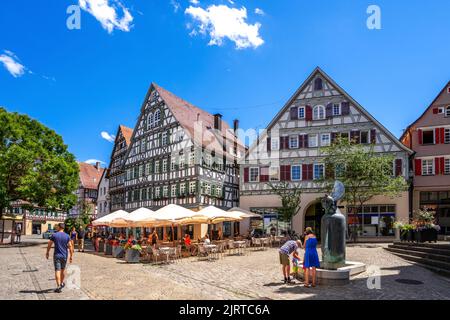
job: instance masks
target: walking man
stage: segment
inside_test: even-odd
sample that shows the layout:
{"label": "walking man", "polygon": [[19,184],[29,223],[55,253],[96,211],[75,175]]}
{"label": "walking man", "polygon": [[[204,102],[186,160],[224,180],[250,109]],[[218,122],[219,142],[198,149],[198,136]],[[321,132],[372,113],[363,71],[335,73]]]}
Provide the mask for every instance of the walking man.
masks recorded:
{"label": "walking man", "polygon": [[69,257],[69,263],[72,263],[73,249],[73,243],[70,239],[69,235],[64,232],[64,223],[59,223],[57,226],[57,232],[52,235],[48,243],[46,255],[46,258],[49,259],[49,254],[53,244],[54,244],[54,253],[53,257],[55,270],[55,277],[57,288],[53,291],[60,293],[65,285],[64,279],[67,260]]}
{"label": "walking man", "polygon": [[84,252],[84,247],[85,237],[86,233],[84,229],[80,226],[78,234],[78,252]]}
{"label": "walking man", "polygon": [[299,247],[302,247],[302,244],[300,240],[289,240],[279,249],[280,265],[281,263],[284,277],[284,283],[291,283],[290,274],[290,255],[297,251]]}

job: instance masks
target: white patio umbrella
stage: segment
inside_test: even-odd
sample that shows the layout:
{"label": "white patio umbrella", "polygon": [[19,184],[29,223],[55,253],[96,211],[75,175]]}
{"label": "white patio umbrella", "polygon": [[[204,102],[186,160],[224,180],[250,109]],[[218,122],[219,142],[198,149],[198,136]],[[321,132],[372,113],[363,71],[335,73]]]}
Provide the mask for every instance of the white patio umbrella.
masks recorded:
{"label": "white patio umbrella", "polygon": [[216,224],[222,222],[235,221],[239,221],[243,219],[239,214],[235,212],[231,212],[223,210],[214,206],[208,206],[199,211],[194,213],[193,220],[197,223]]}
{"label": "white patio umbrella", "polygon": [[252,212],[238,207],[234,207],[234,208],[228,210],[228,212],[231,212],[239,214],[242,218],[262,218],[262,216],[258,214]]}
{"label": "white patio umbrella", "polygon": [[126,226],[118,224],[114,224],[113,221],[114,219],[119,218],[125,217],[129,215],[129,213],[123,210],[119,210],[105,216],[95,220],[92,223],[93,226],[103,226],[105,225],[111,227],[126,227]]}
{"label": "white patio umbrella", "polygon": [[151,217],[153,216],[155,212],[147,208],[143,207],[133,211],[126,216],[113,219],[112,223],[115,223],[127,225],[129,227],[151,227],[153,223],[157,220]]}
{"label": "white patio umbrella", "polygon": [[156,226],[172,226],[172,236],[174,233],[174,225],[181,225],[192,224],[192,217],[194,213],[193,211],[178,205],[174,204],[170,204],[157,210],[151,217],[157,220],[152,223]]}

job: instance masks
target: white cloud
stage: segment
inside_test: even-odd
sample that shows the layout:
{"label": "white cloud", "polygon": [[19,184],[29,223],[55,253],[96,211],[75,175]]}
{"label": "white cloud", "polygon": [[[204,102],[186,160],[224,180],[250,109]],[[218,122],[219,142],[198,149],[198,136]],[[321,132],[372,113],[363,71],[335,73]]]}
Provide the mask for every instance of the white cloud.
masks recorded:
{"label": "white cloud", "polygon": [[0,61],[11,75],[16,78],[19,77],[23,76],[26,70],[27,70],[25,66],[18,62],[19,58],[12,52],[7,50],[4,50],[4,54],[0,55]]}
{"label": "white cloud", "polygon": [[107,164],[103,161],[95,159],[89,159],[84,162],[88,164],[94,165],[98,162],[103,165]]}
{"label": "white cloud", "polygon": [[196,5],[197,5],[201,2],[198,0],[189,0],[190,3]]}
{"label": "white cloud", "polygon": [[255,12],[255,14],[261,15],[265,15],[265,13],[262,9],[258,8],[256,8],[254,12]]}
{"label": "white cloud", "polygon": [[[125,32],[129,32],[133,18],[128,8],[127,8],[122,4],[121,0],[79,0],[79,4],[81,8],[92,15],[101,23],[102,27],[108,31],[108,33],[112,33],[115,28]],[[119,11],[122,11],[121,17],[119,17]]]}
{"label": "white cloud", "polygon": [[177,13],[181,6],[180,3],[179,3],[175,0],[171,0],[170,3],[173,7],[174,8],[174,12]]}
{"label": "white cloud", "polygon": [[102,131],[101,133],[101,137],[109,142],[113,143],[115,140],[115,136],[105,131]]}
{"label": "white cloud", "polygon": [[[200,7],[195,7],[191,6],[185,10],[185,13],[191,16],[198,24],[198,33],[205,35],[209,34],[210,38],[209,45],[222,45],[225,38],[227,38],[235,43],[237,49],[242,49],[251,47],[256,48],[262,45],[265,41],[259,36],[260,23],[250,24],[246,23],[247,15],[247,10],[244,6],[241,9],[231,8],[225,5],[210,5],[206,10]],[[193,29],[190,35],[194,36],[197,35],[197,30]]]}

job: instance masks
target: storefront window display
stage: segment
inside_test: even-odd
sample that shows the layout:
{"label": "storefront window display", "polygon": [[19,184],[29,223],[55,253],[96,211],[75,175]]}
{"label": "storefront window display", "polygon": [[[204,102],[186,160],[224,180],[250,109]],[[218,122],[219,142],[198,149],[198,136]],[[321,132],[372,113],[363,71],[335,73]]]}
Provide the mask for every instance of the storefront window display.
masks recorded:
{"label": "storefront window display", "polygon": [[367,237],[373,237],[394,236],[394,229],[393,225],[396,217],[396,209],[395,205],[364,205],[362,208],[358,207],[347,207],[347,219],[348,227],[350,232],[357,232],[358,236]]}

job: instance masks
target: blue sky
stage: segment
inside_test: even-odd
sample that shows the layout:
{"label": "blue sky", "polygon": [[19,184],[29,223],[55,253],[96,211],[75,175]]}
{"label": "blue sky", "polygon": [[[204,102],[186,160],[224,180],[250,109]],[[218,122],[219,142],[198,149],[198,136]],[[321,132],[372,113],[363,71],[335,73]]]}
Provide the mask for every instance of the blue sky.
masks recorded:
{"label": "blue sky", "polygon": [[[450,79],[450,2],[446,0],[395,0],[348,0],[334,1],[320,0],[200,1],[178,0],[82,0],[81,30],[69,30],[66,26],[68,5],[78,4],[78,0],[2,0],[0,6],[0,105],[11,111],[25,113],[49,126],[61,135],[79,160],[96,159],[108,162],[112,144],[100,136],[102,131],[115,134],[119,124],[134,127],[142,101],[151,82],[155,82],[185,99],[212,113],[221,112],[228,122],[238,117],[242,128],[264,128],[315,67],[320,66],[398,138],[406,126],[418,117]],[[370,30],[366,27],[367,9],[373,3],[381,8],[382,30]],[[117,16],[108,15],[112,11],[94,11],[94,3],[107,4]],[[8,70],[5,63],[19,63],[19,68]]]}

